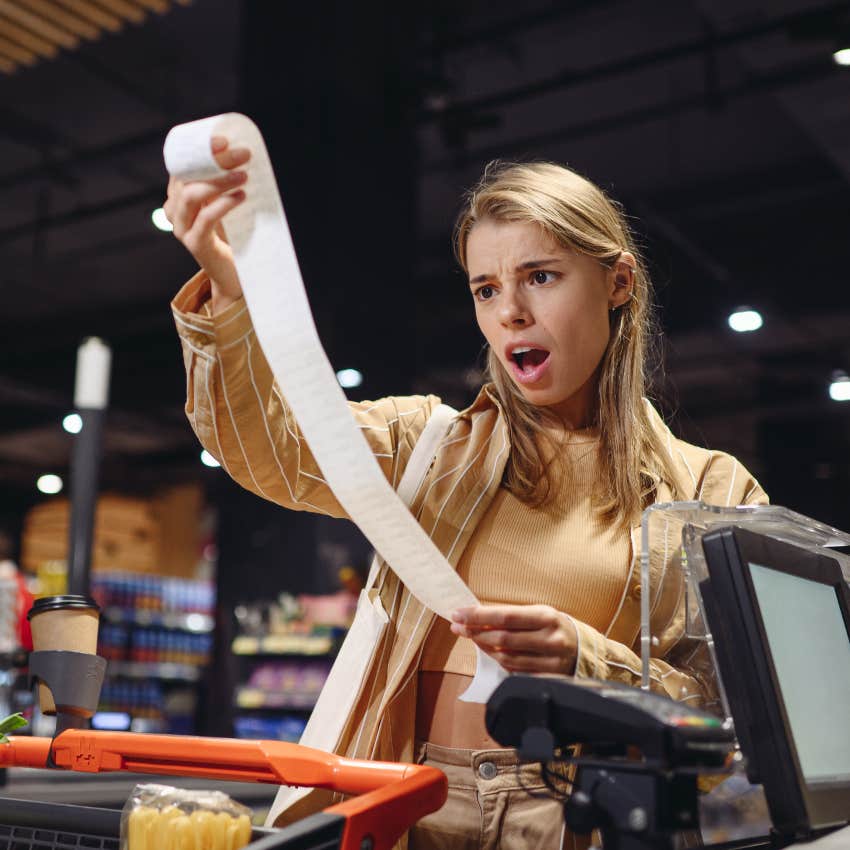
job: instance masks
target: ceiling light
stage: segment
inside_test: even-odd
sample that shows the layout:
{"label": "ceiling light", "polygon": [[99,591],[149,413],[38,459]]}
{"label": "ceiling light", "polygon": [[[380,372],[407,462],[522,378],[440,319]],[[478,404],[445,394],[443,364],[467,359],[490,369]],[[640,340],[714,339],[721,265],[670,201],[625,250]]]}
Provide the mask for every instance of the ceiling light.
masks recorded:
{"label": "ceiling light", "polygon": [[832,376],[832,380],[829,389],[830,398],[835,401],[850,401],[850,378],[845,371],[835,371]]}
{"label": "ceiling light", "polygon": [[348,368],[337,371],[336,374],[337,379],[341,387],[346,388],[353,388],[359,386],[363,383],[363,377],[362,373],[355,369]]}
{"label": "ceiling light", "polygon": [[76,413],[72,413],[65,416],[62,421],[62,425],[64,430],[72,434],[79,434],[83,427],[83,422],[81,416]]}
{"label": "ceiling light", "polygon": [[207,450],[202,450],[200,457],[203,464],[209,467],[214,468],[220,467],[220,464],[214,456],[210,454]]}
{"label": "ceiling light", "polygon": [[740,333],[755,331],[762,327],[763,323],[762,317],[760,313],[748,307],[740,307],[728,317],[728,325],[735,331]]}
{"label": "ceiling light", "polygon": [[151,219],[153,223],[159,230],[167,232],[173,231],[173,226],[166,216],[164,209],[160,207],[153,211],[151,215]]}
{"label": "ceiling light", "polygon": [[46,474],[39,477],[37,481],[37,489],[41,492],[45,494],[51,495],[59,493],[63,487],[63,482],[60,476],[53,474]]}
{"label": "ceiling light", "polygon": [[833,59],[837,65],[844,66],[850,66],[850,46],[836,50],[833,54]]}

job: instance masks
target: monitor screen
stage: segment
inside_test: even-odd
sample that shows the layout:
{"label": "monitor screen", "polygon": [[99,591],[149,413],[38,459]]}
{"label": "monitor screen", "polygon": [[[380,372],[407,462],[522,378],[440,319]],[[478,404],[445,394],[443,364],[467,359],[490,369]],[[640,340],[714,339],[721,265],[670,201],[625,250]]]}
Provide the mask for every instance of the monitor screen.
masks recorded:
{"label": "monitor screen", "polygon": [[[750,561],[749,569],[777,678],[804,778],[807,783],[850,782],[850,644],[835,588]],[[835,734],[840,730],[846,730],[846,734]]]}
{"label": "monitor screen", "polygon": [[709,577],[699,584],[721,676],[750,781],[763,784],[774,827],[782,834],[797,835],[850,822],[850,594],[838,561],[823,550],[812,550],[736,526],[712,530],[701,538]]}

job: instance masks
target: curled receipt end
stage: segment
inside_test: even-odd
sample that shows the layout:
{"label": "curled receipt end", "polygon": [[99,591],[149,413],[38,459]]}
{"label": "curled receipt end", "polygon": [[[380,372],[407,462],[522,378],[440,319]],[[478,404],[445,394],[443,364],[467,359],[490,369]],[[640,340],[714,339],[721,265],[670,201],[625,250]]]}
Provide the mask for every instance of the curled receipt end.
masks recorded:
{"label": "curled receipt end", "polygon": [[164,145],[164,157],[166,168],[171,175],[186,181],[212,179],[226,173],[215,160],[211,147],[211,136],[226,131],[226,124],[231,123],[239,114],[232,114],[207,118],[188,124],[179,125],[171,129],[166,138]]}
{"label": "curled receipt end", "polygon": [[476,646],[476,671],[473,679],[469,686],[459,697],[460,701],[475,703],[486,703],[499,684],[507,678],[509,673],[500,666],[497,661]]}

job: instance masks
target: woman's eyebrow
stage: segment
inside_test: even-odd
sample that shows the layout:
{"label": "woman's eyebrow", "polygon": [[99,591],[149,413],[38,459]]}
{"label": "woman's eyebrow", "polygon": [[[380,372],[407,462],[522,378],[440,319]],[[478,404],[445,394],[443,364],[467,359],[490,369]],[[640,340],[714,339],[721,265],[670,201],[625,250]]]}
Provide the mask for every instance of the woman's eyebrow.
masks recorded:
{"label": "woman's eyebrow", "polygon": [[[515,268],[515,272],[531,270],[551,265],[559,261],[559,258],[554,257],[537,260],[531,260],[523,263]],[[491,273],[485,273],[470,279],[468,284],[473,285],[485,282],[495,276]]]}
{"label": "woman's eyebrow", "polygon": [[538,260],[533,260],[523,263],[516,267],[515,271],[531,270],[556,263],[559,258],[555,257]]}

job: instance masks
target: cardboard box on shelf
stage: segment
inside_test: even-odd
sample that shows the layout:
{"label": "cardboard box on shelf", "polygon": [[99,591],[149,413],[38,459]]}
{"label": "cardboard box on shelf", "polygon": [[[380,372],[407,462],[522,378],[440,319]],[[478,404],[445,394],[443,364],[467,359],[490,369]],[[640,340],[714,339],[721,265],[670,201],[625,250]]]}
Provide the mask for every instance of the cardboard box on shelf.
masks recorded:
{"label": "cardboard box on shelf", "polygon": [[[183,485],[163,490],[148,499],[109,493],[100,496],[97,504],[92,555],[92,571],[111,570],[192,577],[199,560],[203,498],[200,487],[193,485]],[[67,558],[70,512],[70,500],[62,498],[45,501],[31,509],[25,518],[21,544],[21,563],[23,567],[37,573],[42,572],[46,564],[64,563]]]}

